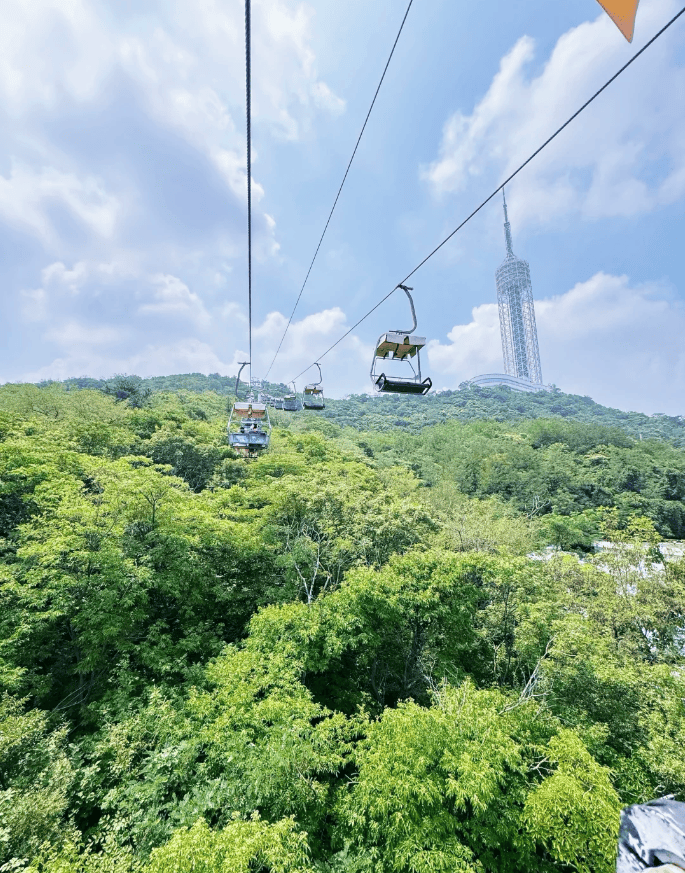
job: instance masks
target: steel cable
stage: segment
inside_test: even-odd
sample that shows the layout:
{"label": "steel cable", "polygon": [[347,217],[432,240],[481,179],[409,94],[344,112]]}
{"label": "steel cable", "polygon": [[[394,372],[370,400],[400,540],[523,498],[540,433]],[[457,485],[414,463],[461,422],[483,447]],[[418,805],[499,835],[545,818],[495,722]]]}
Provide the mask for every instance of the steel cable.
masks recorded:
{"label": "steel cable", "polygon": [[246,124],[247,154],[247,208],[248,230],[248,330],[249,352],[249,383],[252,387],[252,237],[251,192],[251,0],[245,0],[245,34],[246,56]]}

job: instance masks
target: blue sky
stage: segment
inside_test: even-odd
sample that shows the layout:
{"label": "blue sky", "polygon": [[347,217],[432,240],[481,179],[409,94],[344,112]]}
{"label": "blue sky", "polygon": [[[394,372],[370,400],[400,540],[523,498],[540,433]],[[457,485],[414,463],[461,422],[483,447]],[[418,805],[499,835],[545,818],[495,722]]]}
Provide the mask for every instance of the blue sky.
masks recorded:
{"label": "blue sky", "polygon": [[[0,381],[127,373],[146,376],[190,371],[234,373],[247,348],[243,5],[241,0],[139,2],[86,0],[5,0],[0,45],[0,314],[6,332],[0,359]],[[426,254],[677,11],[674,0],[640,0],[633,44],[629,46],[595,0],[506,2],[499,0],[415,0],[323,247],[270,378],[288,381],[310,363],[413,268]],[[622,409],[685,414],[685,262],[681,255],[685,191],[685,22],[682,18],[510,185],[507,195],[516,253],[531,263],[544,381]],[[406,1],[253,0],[254,375],[265,373],[294,303],[402,17]],[[423,364],[437,388],[453,388],[475,374],[502,371],[494,273],[504,256],[501,199],[495,199],[413,278],[420,332],[430,338]],[[321,363],[331,396],[366,390],[372,345],[379,333],[407,324],[406,301],[395,295]]]}

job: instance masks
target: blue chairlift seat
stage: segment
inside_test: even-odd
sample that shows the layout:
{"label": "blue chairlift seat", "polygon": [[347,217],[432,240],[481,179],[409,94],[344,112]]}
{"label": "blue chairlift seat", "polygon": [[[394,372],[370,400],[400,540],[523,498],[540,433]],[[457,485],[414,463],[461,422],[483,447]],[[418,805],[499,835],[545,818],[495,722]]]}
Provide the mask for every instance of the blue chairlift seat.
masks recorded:
{"label": "blue chairlift seat", "polygon": [[241,403],[236,402],[233,407],[227,428],[229,445],[247,456],[252,456],[269,447],[271,429],[271,425],[266,404],[253,402]]}
{"label": "blue chairlift seat", "polygon": [[305,387],[303,397],[303,406],[305,409],[316,410],[320,410],[325,408],[325,403],[323,389],[316,386],[309,385]]}
{"label": "blue chairlift seat", "polygon": [[305,386],[303,394],[302,402],[305,409],[314,410],[321,410],[325,408],[325,402],[322,384],[322,378],[321,367],[317,361],[314,365],[318,368],[319,374],[319,382],[311,383]]}

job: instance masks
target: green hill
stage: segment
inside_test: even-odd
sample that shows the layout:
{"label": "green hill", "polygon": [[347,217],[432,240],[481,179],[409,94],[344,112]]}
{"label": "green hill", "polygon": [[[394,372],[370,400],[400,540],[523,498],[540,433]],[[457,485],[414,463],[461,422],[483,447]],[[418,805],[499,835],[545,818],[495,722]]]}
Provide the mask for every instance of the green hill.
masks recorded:
{"label": "green hill", "polygon": [[[623,411],[602,406],[586,396],[565,394],[556,389],[552,392],[522,393],[503,387],[480,388],[465,385],[458,391],[433,392],[423,397],[392,395],[353,395],[342,400],[327,398],[325,410],[320,415],[343,426],[350,426],[359,430],[380,431],[402,428],[412,432],[450,420],[469,421],[488,419],[501,422],[541,418],[556,418],[620,428],[635,438],[656,438],[669,441],[679,446],[685,446],[685,414],[677,416],[655,415]],[[168,391],[215,392],[223,396],[233,396],[236,379],[215,374],[209,376],[195,373],[143,379],[135,376],[128,378],[148,392]],[[61,383],[70,388],[87,388],[115,391],[121,377],[108,380],[71,379]],[[265,383],[263,391],[272,396],[282,396],[292,390],[282,383]],[[247,389],[245,383],[241,383],[241,397]]]}
{"label": "green hill", "polygon": [[[659,540],[685,536],[685,454],[682,419],[619,413],[582,398],[472,389],[413,400],[357,397],[328,402],[324,414],[274,412],[271,447],[258,460],[242,460],[225,442],[233,379],[193,374],[149,381],[132,377],[0,386],[0,869],[50,873],[219,873],[225,871],[414,873],[418,871],[608,873],[614,868],[619,808],[666,792],[685,798],[683,633],[685,629],[685,563],[661,559]],[[595,558],[591,542],[600,536],[614,545]]]}
{"label": "green hill", "polygon": [[542,418],[554,418],[619,428],[638,439],[654,437],[671,441],[676,445],[685,446],[685,416],[648,415],[608,408],[594,402],[591,398],[555,392],[522,393],[503,387],[482,388],[465,386],[460,390],[434,393],[421,397],[394,395],[356,395],[343,400],[331,400],[323,414],[336,422],[363,430],[384,430],[400,428],[415,432],[425,427],[451,420],[466,422],[485,419],[502,422]]}

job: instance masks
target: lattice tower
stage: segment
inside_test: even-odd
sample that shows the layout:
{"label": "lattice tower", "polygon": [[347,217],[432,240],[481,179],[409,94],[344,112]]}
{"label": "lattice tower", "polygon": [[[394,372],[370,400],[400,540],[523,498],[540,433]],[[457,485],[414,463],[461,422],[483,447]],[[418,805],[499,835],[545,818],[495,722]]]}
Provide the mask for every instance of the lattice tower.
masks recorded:
{"label": "lattice tower", "polygon": [[513,252],[511,230],[507,212],[506,200],[504,197],[505,236],[507,252],[505,260],[496,272],[496,281],[505,372],[510,375],[526,379],[534,383],[542,384],[542,377],[529,263],[516,257]]}

